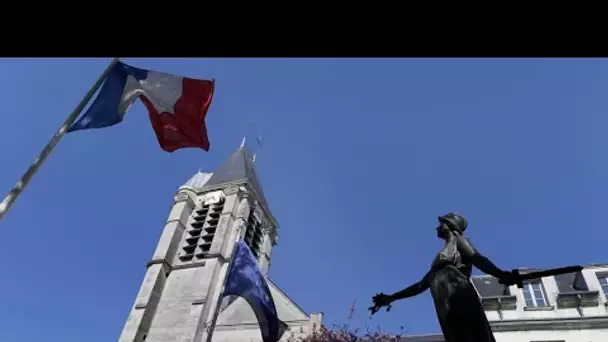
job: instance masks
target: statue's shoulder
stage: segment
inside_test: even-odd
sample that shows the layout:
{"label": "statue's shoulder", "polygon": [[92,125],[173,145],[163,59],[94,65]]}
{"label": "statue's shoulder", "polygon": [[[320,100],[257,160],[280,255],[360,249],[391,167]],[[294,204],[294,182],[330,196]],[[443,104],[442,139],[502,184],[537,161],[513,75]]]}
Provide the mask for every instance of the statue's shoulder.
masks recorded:
{"label": "statue's shoulder", "polygon": [[477,253],[475,248],[471,241],[468,237],[464,236],[459,236],[458,239],[458,249],[460,253],[466,255],[464,256],[470,257]]}
{"label": "statue's shoulder", "polygon": [[460,244],[468,244],[472,245],[471,239],[467,236],[463,235],[459,235],[458,237],[457,235],[457,242]]}

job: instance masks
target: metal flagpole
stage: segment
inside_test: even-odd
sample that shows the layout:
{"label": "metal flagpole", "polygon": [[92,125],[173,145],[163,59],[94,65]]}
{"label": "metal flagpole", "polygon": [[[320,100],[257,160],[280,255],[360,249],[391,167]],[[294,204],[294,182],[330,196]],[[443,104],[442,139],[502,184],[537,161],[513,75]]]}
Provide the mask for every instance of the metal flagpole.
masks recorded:
{"label": "metal flagpole", "polygon": [[0,221],[18,197],[45,160],[78,117],[81,112],[99,88],[111,70],[118,61],[118,58],[114,58],[82,100],[71,113],[49,142],[43,149],[36,159],[0,204]]}
{"label": "metal flagpole", "polygon": [[237,228],[236,239],[234,242],[234,247],[231,253],[230,258],[228,262],[228,270],[220,288],[219,298],[211,319],[210,323],[207,325],[206,330],[205,342],[211,342],[221,307],[221,303],[224,297],[225,288],[231,272],[232,263],[236,254],[237,246],[236,244],[241,240],[241,234],[244,226],[240,226]]}

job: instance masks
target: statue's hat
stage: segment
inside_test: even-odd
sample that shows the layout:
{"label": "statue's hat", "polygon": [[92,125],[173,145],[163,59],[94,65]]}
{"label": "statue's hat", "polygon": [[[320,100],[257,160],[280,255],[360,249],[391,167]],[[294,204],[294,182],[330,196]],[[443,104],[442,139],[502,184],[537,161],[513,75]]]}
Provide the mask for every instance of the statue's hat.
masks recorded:
{"label": "statue's hat", "polygon": [[461,233],[463,233],[466,229],[468,225],[467,219],[463,216],[459,214],[455,213],[449,213],[438,217],[439,222],[440,222],[448,224],[451,228],[455,229]]}

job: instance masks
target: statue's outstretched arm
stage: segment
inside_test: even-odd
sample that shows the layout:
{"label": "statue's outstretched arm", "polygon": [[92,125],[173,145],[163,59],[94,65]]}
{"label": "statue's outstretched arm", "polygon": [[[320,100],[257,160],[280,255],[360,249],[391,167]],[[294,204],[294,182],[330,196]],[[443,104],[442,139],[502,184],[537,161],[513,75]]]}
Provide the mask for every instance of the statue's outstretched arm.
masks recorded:
{"label": "statue's outstretched arm", "polygon": [[393,301],[406,298],[413,297],[427,290],[430,287],[429,280],[431,272],[430,270],[423,278],[422,280],[402,290],[390,295],[390,297]]}
{"label": "statue's outstretched arm", "polygon": [[374,305],[371,307],[369,309],[372,315],[376,313],[381,307],[387,306],[387,311],[389,311],[391,307],[391,303],[397,300],[403,299],[415,296],[423,292],[429,288],[430,284],[429,280],[432,270],[425,275],[422,280],[402,290],[390,295],[387,295],[383,293],[378,294],[372,298]]}
{"label": "statue's outstretched arm", "polygon": [[493,276],[497,278],[501,279],[507,276],[509,272],[504,271],[499,268],[490,260],[477,251],[472,245],[469,240],[462,236],[458,236],[458,248],[461,254],[465,256],[472,261],[473,265],[480,270],[485,273]]}

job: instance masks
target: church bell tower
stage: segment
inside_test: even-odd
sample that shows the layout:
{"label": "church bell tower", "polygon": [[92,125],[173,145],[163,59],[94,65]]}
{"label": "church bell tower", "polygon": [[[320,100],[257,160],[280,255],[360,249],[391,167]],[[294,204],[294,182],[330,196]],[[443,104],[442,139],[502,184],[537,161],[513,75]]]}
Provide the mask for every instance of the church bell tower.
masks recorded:
{"label": "church bell tower", "polygon": [[207,342],[208,327],[215,317],[225,306],[230,305],[230,300],[220,301],[233,248],[237,239],[244,239],[258,259],[260,267],[265,274],[270,265],[272,247],[277,243],[278,224],[270,211],[256,173],[252,159],[244,142],[214,173],[198,172],[185,184],[179,188],[152,259],[148,263],[144,279],[118,341],[128,342]]}

